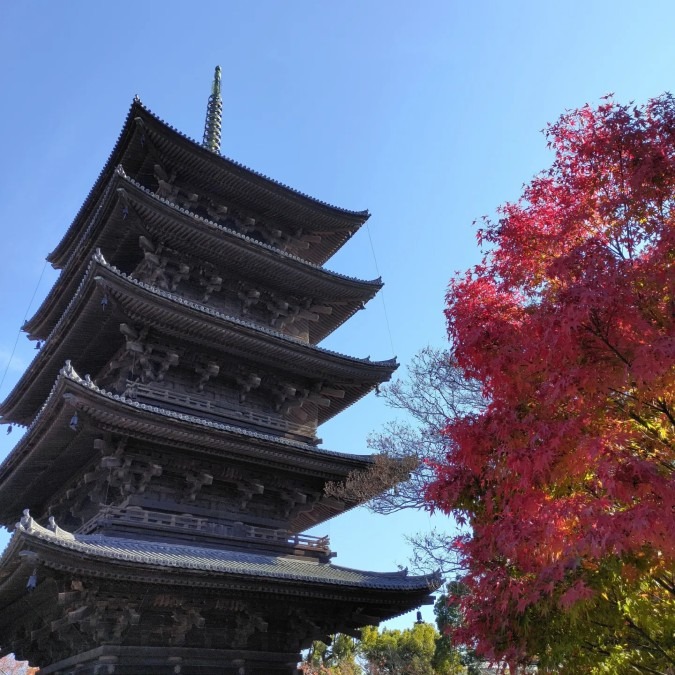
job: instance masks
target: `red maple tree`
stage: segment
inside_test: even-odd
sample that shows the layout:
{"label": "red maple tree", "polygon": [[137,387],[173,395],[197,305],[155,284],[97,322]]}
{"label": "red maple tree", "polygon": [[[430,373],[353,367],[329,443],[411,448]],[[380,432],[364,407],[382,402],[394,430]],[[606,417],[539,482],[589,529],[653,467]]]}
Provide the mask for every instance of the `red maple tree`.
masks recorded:
{"label": "red maple tree", "polygon": [[[507,203],[478,232],[479,243],[488,248],[480,264],[451,282],[447,296],[447,323],[455,362],[483,387],[486,408],[455,420],[447,428],[450,449],[427,493],[433,508],[456,514],[470,526],[471,534],[456,540],[466,571],[463,581],[470,592],[459,599],[465,618],[454,637],[493,659],[571,668],[570,672],[588,672],[599,663],[629,664],[647,672],[662,672],[653,663],[675,667],[672,618],[675,610],[675,99],[665,94],[644,106],[620,105],[608,97],[597,109],[587,106],[565,114],[545,132],[555,156],[552,166],[532,180],[516,203]],[[662,616],[652,629],[649,619]]]}

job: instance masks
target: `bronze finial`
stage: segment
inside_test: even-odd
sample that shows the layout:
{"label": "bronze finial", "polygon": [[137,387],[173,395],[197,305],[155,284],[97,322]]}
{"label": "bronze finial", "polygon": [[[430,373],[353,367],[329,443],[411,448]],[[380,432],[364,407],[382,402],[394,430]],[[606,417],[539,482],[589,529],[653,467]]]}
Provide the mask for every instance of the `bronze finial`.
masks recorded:
{"label": "bronze finial", "polygon": [[206,117],[204,133],[202,145],[214,152],[220,153],[221,137],[222,111],[221,84],[221,67],[216,65],[212,87],[211,94],[208,100]]}

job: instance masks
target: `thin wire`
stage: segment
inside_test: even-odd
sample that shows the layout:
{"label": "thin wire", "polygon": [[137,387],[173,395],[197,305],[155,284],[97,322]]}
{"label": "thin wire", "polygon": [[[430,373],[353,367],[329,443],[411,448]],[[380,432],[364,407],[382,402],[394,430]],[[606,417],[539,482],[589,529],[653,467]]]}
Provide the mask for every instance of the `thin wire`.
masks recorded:
{"label": "thin wire", "polygon": [[[48,260],[45,260],[41,273],[25,313],[22,324],[25,324],[27,317],[40,285],[47,265]],[[0,392],[13,359],[21,332],[21,328],[19,328],[11,354],[7,362],[4,372],[0,381]]]}
{"label": "thin wire", "polygon": [[[380,294],[384,313],[385,321],[389,337],[392,357],[396,352],[394,345],[388,315],[385,299],[384,289],[381,289]],[[367,231],[373,258],[377,275],[381,278],[379,267],[376,256],[370,229],[368,222],[366,222],[366,231]]]}

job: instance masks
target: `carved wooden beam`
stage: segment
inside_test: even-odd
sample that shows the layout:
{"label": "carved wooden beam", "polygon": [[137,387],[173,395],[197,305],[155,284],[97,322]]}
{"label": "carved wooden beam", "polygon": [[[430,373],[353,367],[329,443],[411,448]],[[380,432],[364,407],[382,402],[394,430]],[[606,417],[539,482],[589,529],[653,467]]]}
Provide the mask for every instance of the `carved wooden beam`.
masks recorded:
{"label": "carved wooden beam", "polygon": [[158,184],[157,193],[160,197],[164,198],[174,203],[178,193],[178,188],[175,184],[176,176],[176,172],[174,171],[170,174],[158,163],[156,163],[153,168],[153,174]]}
{"label": "carved wooden beam", "polygon": [[209,363],[195,365],[195,372],[200,376],[197,385],[197,391],[202,392],[206,384],[212,377],[216,377],[220,371],[220,366],[214,362],[207,362]]}
{"label": "carved wooden beam", "polygon": [[222,219],[226,218],[229,210],[227,206],[218,204],[211,200],[207,200],[204,207],[208,215],[211,220],[217,223]]}
{"label": "carved wooden beam", "polygon": [[145,383],[153,381],[163,381],[165,375],[169,368],[177,366],[180,361],[180,352],[170,347],[155,343],[147,342],[148,328],[139,329],[127,323],[120,323],[120,332],[125,336],[125,347],[109,362],[104,380],[119,372],[115,386],[117,390],[123,389],[125,395],[133,397],[135,393],[135,386],[139,380]]}
{"label": "carved wooden beam", "polygon": [[203,486],[208,485],[212,485],[213,481],[213,476],[204,472],[197,473],[195,472],[190,472],[185,476],[186,484],[186,488],[184,491],[184,497],[190,501],[194,501],[198,493],[199,493]]}
{"label": "carved wooden beam", "polygon": [[200,198],[198,194],[188,190],[180,189],[177,196],[178,204],[189,211],[194,212],[199,206],[200,202]]}
{"label": "carved wooden beam", "polygon": [[261,615],[248,610],[235,613],[234,628],[232,632],[232,647],[236,649],[246,649],[250,638],[257,632],[267,633],[268,627],[268,623],[263,619]]}
{"label": "carved wooden beam", "polygon": [[251,307],[255,306],[259,301],[261,296],[261,292],[248,283],[240,282],[237,296],[241,302],[241,311],[242,315],[246,315],[249,311]]}
{"label": "carved wooden beam", "polygon": [[239,402],[244,403],[250,392],[260,387],[262,380],[257,374],[252,372],[244,373],[242,373],[236,376],[236,381],[239,388]]}
{"label": "carved wooden beam", "polygon": [[163,243],[156,243],[148,236],[142,234],[139,238],[139,247],[144,251],[144,258],[131,275],[148,284],[167,290],[175,291],[182,280],[189,278],[191,268],[181,253],[165,248]]}
{"label": "carved wooden beam", "polygon": [[103,457],[101,464],[103,470],[108,470],[107,481],[113,487],[118,488],[123,496],[134,494],[143,494],[152,479],[162,475],[163,469],[161,465],[148,461],[144,458],[131,456],[119,457]]}
{"label": "carved wooden beam", "polygon": [[218,275],[216,271],[203,268],[200,268],[198,280],[200,285],[205,289],[202,297],[202,301],[205,302],[209,299],[214,292],[218,292],[222,290],[223,278]]}
{"label": "carved wooden beam", "polygon": [[237,481],[236,484],[238,491],[241,496],[240,506],[244,510],[255,494],[263,494],[265,489],[264,485],[261,481],[254,479],[249,479],[247,480]]}

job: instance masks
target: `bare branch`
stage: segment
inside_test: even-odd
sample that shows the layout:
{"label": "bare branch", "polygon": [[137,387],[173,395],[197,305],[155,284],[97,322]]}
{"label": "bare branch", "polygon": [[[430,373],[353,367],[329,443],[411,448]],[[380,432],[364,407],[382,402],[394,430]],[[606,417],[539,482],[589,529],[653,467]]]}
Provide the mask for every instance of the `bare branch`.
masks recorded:
{"label": "bare branch", "polygon": [[[368,508],[375,513],[389,514],[406,509],[425,509],[425,489],[433,477],[433,464],[445,461],[449,448],[449,440],[444,431],[452,420],[483,407],[485,402],[478,384],[465,378],[462,372],[452,361],[449,351],[427,347],[415,355],[407,369],[407,376],[384,387],[381,392],[390,407],[405,414],[403,419],[390,422],[369,437],[368,446],[375,454],[375,462],[368,471],[352,473],[344,483],[329,484],[325,490],[328,495],[349,501],[368,502]],[[451,546],[451,539],[447,534],[435,531],[413,535],[409,540],[413,547],[412,566],[422,571],[441,570],[444,574],[454,576],[459,569]]]}

